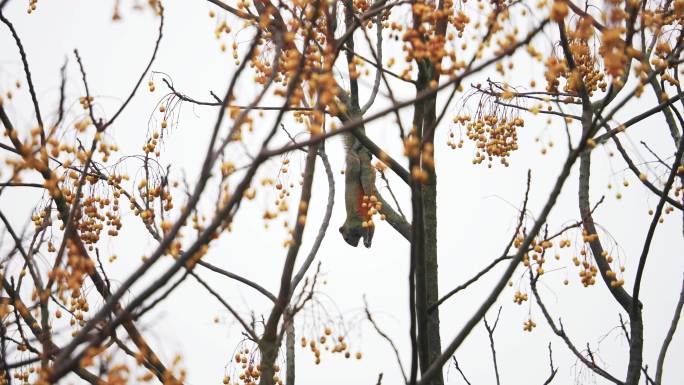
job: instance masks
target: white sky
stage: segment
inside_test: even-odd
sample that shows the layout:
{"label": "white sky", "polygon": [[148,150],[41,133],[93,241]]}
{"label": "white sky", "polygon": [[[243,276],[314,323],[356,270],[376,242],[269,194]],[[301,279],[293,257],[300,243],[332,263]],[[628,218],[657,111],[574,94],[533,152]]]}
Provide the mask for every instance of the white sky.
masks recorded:
{"label": "white sky", "polygon": [[[336,204],[328,233],[317,259],[321,261],[326,285],[320,288],[319,307],[299,318],[296,337],[319,335],[327,323],[340,331],[342,315],[351,349],[365,352],[361,362],[323,353],[321,366],[314,366],[311,352],[297,347],[297,377],[300,384],[374,384],[380,371],[387,385],[401,382],[392,350],[363,319],[363,295],[382,328],[395,340],[407,369],[410,365],[408,302],[408,244],[386,224],[378,224],[372,248],[353,248],[344,243],[337,230],[344,220],[341,142],[335,138],[326,145],[336,176]],[[453,106],[437,133],[436,158],[438,181],[440,292],[447,293],[499,256],[513,229],[524,191],[527,168],[533,168],[530,213],[539,213],[568,149],[563,129],[557,120],[549,128],[539,119],[528,118],[529,124],[520,131],[520,150],[511,157],[509,168],[471,165],[472,143],[455,152],[444,145],[458,106]],[[59,83],[59,67],[69,58],[67,92],[72,102],[70,119],[81,113],[76,97],[85,95],[72,51],[78,47],[87,71],[91,92],[99,103],[97,111],[110,117],[134,83],[150,57],[159,21],[148,12],[132,12],[129,2],[122,4],[124,21],[111,23],[112,2],[67,1],[39,2],[36,14],[26,15],[26,2],[14,0],[6,9],[25,45],[44,116],[54,117]],[[179,352],[188,371],[188,384],[220,383],[241,338],[239,324],[200,286],[191,278],[141,322],[151,343],[167,362]],[[617,327],[619,308],[602,283],[583,289],[570,258],[578,250],[574,243],[571,251],[562,251],[561,262],[551,261],[539,287],[555,318],[561,317],[569,335],[581,349],[588,341],[603,361],[603,367],[620,379],[625,377],[628,345]],[[161,48],[152,69],[169,74],[178,90],[203,100],[210,99],[209,90],[222,95],[234,69],[230,53],[221,53],[213,32],[215,21],[208,18],[211,7],[206,1],[166,1],[166,23]],[[555,363],[560,369],[554,384],[603,383],[575,361],[560,339],[552,335],[533,299],[519,307],[511,301],[522,272],[521,268],[515,275],[514,288],[507,288],[488,315],[492,320],[499,305],[504,306],[495,336],[501,376],[505,384],[542,383],[548,375],[547,342],[552,341]],[[612,146],[596,148],[592,172],[592,203],[606,193],[606,201],[595,214],[596,221],[616,240],[615,247],[626,266],[626,287],[630,291],[636,263],[650,218],[645,213],[658,202],[618,160],[607,156]],[[276,293],[285,250],[282,246],[285,236],[277,221],[266,232],[261,216],[264,207],[272,207],[275,194],[260,190],[255,201],[245,203],[234,223],[234,231],[209,253],[205,260],[250,278]],[[645,330],[645,362],[653,369],[660,345],[671,320],[684,269],[680,218],[675,211],[658,228],[642,284]],[[184,172],[191,183],[196,177],[216,114],[215,109],[184,104],[164,143],[161,164],[170,164],[176,178]],[[145,82],[130,106],[108,133],[121,148],[119,155],[138,154],[150,127],[158,124],[157,102],[168,92],[159,75],[154,76],[157,91],[149,94]],[[127,220],[127,236],[100,243],[102,255],[118,254],[117,262],[105,263],[114,285],[140,264],[140,257],[157,246],[134,220]],[[473,313],[504,269],[498,268],[467,290],[440,307],[444,347]],[[455,355],[472,384],[495,383],[485,327],[479,325]],[[198,267],[198,272],[244,315],[268,313],[271,304],[253,290]],[[642,139],[667,158],[675,149],[659,116],[631,128],[625,144],[638,149],[646,160],[653,160],[638,142]],[[0,93],[13,88],[15,79],[24,79],[16,48],[4,24],[0,29]],[[550,233],[578,219],[576,167],[550,217]],[[6,191],[0,198],[0,206],[19,228],[40,198],[35,191]],[[323,168],[319,161],[306,238],[300,255],[305,255],[322,217],[327,194]],[[367,125],[368,135],[401,159],[401,146],[392,117]],[[34,124],[29,96],[24,86],[6,106],[18,129],[25,133]],[[677,383],[683,377],[684,337],[679,332],[671,343],[663,383]],[[531,75],[542,78],[538,68],[525,57],[505,79],[514,84],[527,84]],[[408,191],[395,177],[391,182],[405,212],[411,212]],[[241,82],[238,97],[245,100],[257,90],[246,76]],[[294,152],[290,175],[297,175],[303,167],[303,154]],[[259,176],[277,177],[278,164],[276,160],[263,167]],[[451,365],[444,369],[448,384],[464,383]],[[392,89],[402,99],[409,98],[414,90],[398,82]],[[523,332],[522,325],[530,314],[539,326],[531,333]],[[540,153],[541,146],[533,138],[557,143],[546,156]],[[141,164],[129,159],[126,167],[133,178]],[[492,71],[466,83],[501,77]],[[634,103],[623,117],[645,109]],[[549,40],[538,39],[538,49],[549,49]],[[380,96],[374,110],[389,102]],[[530,291],[523,275],[520,290]],[[622,191],[623,200],[615,200],[615,191]],[[622,187],[623,178],[631,182],[629,189]],[[567,288],[561,284],[566,277],[571,281]],[[582,241],[576,231],[570,239]],[[407,110],[403,122],[411,121]],[[616,187],[606,190],[609,181]]]}

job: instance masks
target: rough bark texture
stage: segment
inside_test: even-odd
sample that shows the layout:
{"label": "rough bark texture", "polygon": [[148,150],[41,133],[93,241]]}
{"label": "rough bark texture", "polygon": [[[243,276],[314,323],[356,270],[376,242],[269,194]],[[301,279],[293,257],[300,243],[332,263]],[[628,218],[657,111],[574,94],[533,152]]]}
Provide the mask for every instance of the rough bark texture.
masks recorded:
{"label": "rough bark texture", "polygon": [[[427,184],[423,186],[424,219],[425,231],[425,255],[427,290],[427,304],[435,303],[439,300],[438,283],[437,237],[436,176],[434,172],[430,172],[430,177]],[[428,314],[427,325],[428,348],[429,352],[428,359],[430,363],[441,354],[441,344],[440,327],[439,308],[434,308],[436,309]],[[444,383],[443,377],[440,375],[433,380],[433,384],[440,385]]]}
{"label": "rough bark texture", "polygon": [[[425,291],[425,296],[424,300],[426,304],[436,303],[439,299],[438,274],[437,241],[437,182],[435,169],[427,165],[422,165],[428,175],[428,179],[421,187],[422,192],[421,196],[423,213],[423,235],[424,243],[423,258],[417,267],[417,275],[420,271],[420,279],[424,279]],[[441,352],[441,343],[439,309],[435,308],[433,312],[422,314],[418,313],[419,319],[426,316],[424,329],[419,328],[419,341],[425,341],[427,347],[426,358],[421,361],[421,372],[424,372]],[[434,126],[436,122],[436,96],[432,96],[418,106],[422,111],[416,114],[416,129],[422,130],[423,151],[426,145],[432,147],[434,140]],[[431,63],[425,62],[420,71],[421,75],[417,85],[418,92],[426,88],[434,77],[433,72],[434,68]],[[432,385],[441,385],[445,382],[441,373],[432,380]]]}
{"label": "rough bark texture", "polygon": [[286,326],[286,385],[295,385],[295,335],[294,324],[292,320],[288,318]]}

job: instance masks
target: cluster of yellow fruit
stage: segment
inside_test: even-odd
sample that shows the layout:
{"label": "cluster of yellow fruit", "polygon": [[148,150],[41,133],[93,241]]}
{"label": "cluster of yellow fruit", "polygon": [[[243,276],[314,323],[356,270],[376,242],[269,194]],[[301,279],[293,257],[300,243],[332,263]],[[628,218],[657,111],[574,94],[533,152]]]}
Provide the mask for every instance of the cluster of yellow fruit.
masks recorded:
{"label": "cluster of yellow fruit", "polygon": [[[585,230],[582,231],[582,241],[587,244],[579,250],[579,256],[575,255],[572,256],[572,261],[574,265],[581,268],[578,274],[584,287],[588,287],[596,284],[596,277],[599,273],[599,269],[594,264],[590,258],[591,252],[588,244],[599,240],[598,234],[590,234]],[[547,239],[541,241],[534,239],[531,243],[529,252],[524,255],[522,261],[524,266],[528,268],[532,266],[531,260],[536,262],[536,272],[540,275],[544,274],[543,265],[546,261],[544,257],[545,252],[553,247],[553,242]],[[609,283],[612,288],[623,286],[625,281],[617,275],[625,271],[625,266],[618,266],[619,273],[609,268],[605,273]],[[514,296],[514,302],[520,304],[528,299],[527,295],[517,290]],[[610,255],[604,249],[598,257],[604,259],[609,264],[614,263],[614,257]],[[569,239],[561,239],[558,243],[558,248],[569,248],[572,243]],[[522,234],[514,239],[513,246],[519,248],[522,244],[524,238]],[[560,254],[556,253],[554,259],[560,260]],[[564,279],[562,284],[569,285],[568,279]],[[511,282],[508,286],[512,286]]]}
{"label": "cluster of yellow fruit", "polygon": [[520,291],[516,291],[514,295],[514,299],[513,301],[519,305],[521,305],[523,302],[528,300],[528,294],[526,293],[521,293]]}
{"label": "cluster of yellow fruit", "polygon": [[[27,368],[24,367],[14,371],[12,375],[13,379],[22,385],[27,385],[31,383],[30,381],[31,377],[37,373],[36,367],[31,366]],[[3,371],[0,372],[0,385],[5,385],[10,383],[7,373]]]}
{"label": "cluster of yellow fruit", "polygon": [[367,215],[365,219],[362,223],[362,228],[372,227],[376,226],[372,218],[374,216],[379,214],[381,221],[385,219],[385,215],[379,213],[382,208],[382,202],[379,201],[375,195],[368,196],[364,195],[362,199],[361,207],[363,211],[367,212]]}
{"label": "cluster of yellow fruit", "polygon": [[537,326],[535,322],[530,318],[523,324],[523,330],[526,331],[530,332]]}
{"label": "cluster of yellow fruit", "polygon": [[137,187],[139,195],[142,197],[144,207],[140,206],[136,201],[134,197],[129,198],[130,202],[130,208],[133,212],[135,216],[140,216],[144,223],[149,224],[154,224],[155,211],[151,208],[155,206],[155,200],[159,200],[159,205],[163,211],[169,211],[174,207],[172,194],[170,193],[169,189],[164,187],[160,181],[153,181],[145,179],[141,179],[138,183]]}
{"label": "cluster of yellow fruit", "polygon": [[[543,240],[533,239],[530,245],[531,249],[530,252],[524,254],[522,261],[523,265],[528,268],[531,267],[532,263],[530,259],[536,263],[536,271],[538,275],[544,274],[543,266],[546,261],[544,256],[547,250],[553,247],[553,243],[549,240]],[[520,249],[524,238],[521,234],[514,239],[513,246]]]}
{"label": "cluster of yellow fruit", "polygon": [[[151,138],[148,139],[146,143],[142,146],[142,150],[146,155],[151,153],[158,157],[160,156],[160,152],[157,147],[160,135],[158,131],[154,131]],[[161,125],[162,129],[166,128],[168,123],[164,120]]]}
{"label": "cluster of yellow fruit", "polygon": [[79,102],[83,109],[86,110],[93,106],[94,97],[92,96],[81,96],[83,97],[79,97]]}
{"label": "cluster of yellow fruit", "polygon": [[[247,348],[242,348],[234,355],[234,362],[242,369],[232,375],[225,375],[222,380],[223,385],[256,385],[259,381],[262,375],[262,367],[261,363],[255,361],[253,355],[250,356],[250,350]],[[273,366],[274,375],[273,379],[276,384],[280,385],[284,384],[279,375],[281,368],[276,362]]]}
{"label": "cluster of yellow fruit", "polygon": [[[518,141],[517,128],[524,126],[524,119],[518,118],[509,119],[491,114],[475,119],[473,119],[466,115],[454,117],[454,122],[460,125],[464,125],[466,129],[466,135],[468,139],[475,143],[476,148],[476,152],[472,162],[475,164],[481,164],[486,160],[489,168],[491,168],[494,158],[499,158],[501,164],[507,167],[509,166],[509,159],[512,152],[518,149]],[[464,144],[461,139],[457,144],[453,139],[453,132],[447,143],[452,149],[460,148]]]}
{"label": "cluster of yellow fruit", "polygon": [[[45,181],[45,186],[50,189],[51,195],[59,201],[63,200],[65,204],[73,204],[78,198],[80,206],[74,219],[81,238],[89,250],[93,250],[93,245],[100,240],[102,231],[106,228],[108,236],[117,236],[122,226],[119,200],[122,194],[128,198],[135,215],[139,215],[148,223],[152,222],[155,213],[150,209],[144,209],[135,202],[135,198],[121,187],[121,183],[129,178],[125,175],[105,175],[95,167],[85,176],[82,170],[73,166],[77,162],[83,165],[96,158],[91,151],[59,141],[54,135],[47,139],[48,151],[54,161],[59,164],[59,176],[53,175]],[[145,180],[139,184],[138,189],[147,207],[154,207],[151,202],[158,197],[164,210],[169,211],[173,206],[170,191],[162,190],[158,183],[153,185]],[[102,156],[102,162],[107,162],[112,154],[118,150],[118,145],[105,143],[102,139],[102,134],[98,132],[93,140],[99,141],[96,151]],[[31,218],[37,228],[53,224],[49,211],[42,211]],[[85,131],[92,123],[90,117],[75,121],[74,127],[79,132]],[[82,104],[86,109],[93,98],[80,98]],[[41,130],[32,130],[34,142]],[[94,187],[106,185],[105,190]],[[57,217],[63,220],[61,211]],[[87,184],[93,187],[86,189]],[[159,138],[157,133],[152,136]],[[41,167],[37,162],[35,167]]]}
{"label": "cluster of yellow fruit", "polygon": [[620,278],[619,280],[615,272],[611,270],[607,270],[606,272],[606,276],[612,281],[610,281],[610,285],[613,289],[614,288],[620,287],[624,285],[624,279]]}
{"label": "cluster of yellow fruit", "polygon": [[[594,54],[588,42],[594,34],[593,19],[590,17],[580,17],[575,24],[575,28],[567,31],[569,40],[568,45],[570,51],[572,55],[575,67],[575,71],[570,71],[567,60],[554,57],[549,57],[546,63],[547,69],[545,76],[547,83],[546,90],[549,92],[558,93],[559,79],[565,78],[566,82],[564,88],[564,92],[571,95],[579,95],[581,86],[591,96],[599,89],[604,92],[607,87],[604,72],[600,70],[597,58]],[[566,6],[561,2],[555,2],[555,4]],[[568,97],[568,101],[573,100]]]}
{"label": "cluster of yellow fruit", "polygon": [[27,13],[30,14],[34,11],[36,10],[37,6],[37,0],[29,0],[29,4],[27,9]]}
{"label": "cluster of yellow fruit", "polygon": [[588,262],[590,261],[585,260],[580,263],[580,260],[576,257],[573,258],[573,263],[577,266],[581,265],[583,269],[579,271],[579,275],[581,279],[582,284],[586,287],[594,285],[596,282],[595,277],[597,274],[598,270],[595,265]]}
{"label": "cluster of yellow fruit", "polygon": [[596,60],[592,54],[591,49],[585,40],[577,39],[569,43],[577,70],[567,74],[567,80],[564,91],[573,95],[579,95],[580,87],[584,87],[590,97],[599,89],[603,92],[606,92],[607,85],[603,71],[599,70]]}
{"label": "cluster of yellow fruit", "polygon": [[[462,148],[464,142],[462,138],[458,138],[458,143],[455,138],[455,134],[453,130],[450,130],[448,139],[446,144],[453,149]],[[453,123],[457,125],[457,127],[463,126],[471,121],[471,116],[466,114],[461,115],[456,115],[453,119]]]}
{"label": "cluster of yellow fruit", "polygon": [[44,208],[37,213],[31,216],[31,220],[33,223],[36,230],[38,230],[44,225],[48,225],[52,223],[50,210],[49,206]]}
{"label": "cluster of yellow fruit", "polygon": [[[332,353],[342,353],[346,359],[351,358],[351,353],[343,335],[339,335],[336,339],[332,337],[332,329],[329,327],[325,327],[321,336],[317,338],[313,338],[309,341],[304,337],[301,338],[300,343],[302,348],[306,348],[308,345],[314,356],[314,361],[317,366],[321,361],[321,351],[319,347],[320,345],[325,351],[329,351]],[[362,352],[358,351],[354,355],[357,360],[362,359]],[[330,342],[332,346],[329,345]]]}
{"label": "cluster of yellow fruit", "polygon": [[[76,246],[71,241],[67,241],[67,268],[63,269],[59,268],[52,270],[48,273],[48,278],[54,280],[56,287],[56,296],[65,306],[65,308],[72,317],[69,321],[70,325],[76,327],[82,326],[86,324],[85,314],[90,310],[89,305],[84,293],[81,289],[86,277],[94,271],[94,262],[90,259],[83,257]],[[58,308],[55,312],[55,318],[62,318],[62,313]],[[75,329],[72,334],[76,333]],[[69,297],[67,300],[67,293]]]}

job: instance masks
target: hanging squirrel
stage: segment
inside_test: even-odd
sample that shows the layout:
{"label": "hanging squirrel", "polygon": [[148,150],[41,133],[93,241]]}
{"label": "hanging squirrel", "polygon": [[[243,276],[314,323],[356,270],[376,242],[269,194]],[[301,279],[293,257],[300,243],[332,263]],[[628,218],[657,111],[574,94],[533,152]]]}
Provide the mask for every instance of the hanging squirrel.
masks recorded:
{"label": "hanging squirrel", "polygon": [[345,241],[350,245],[356,247],[360,239],[363,238],[363,244],[367,249],[371,246],[374,230],[374,224],[371,218],[374,211],[374,205],[378,203],[375,194],[375,170],[371,163],[372,154],[350,133],[344,133],[345,159],[345,204],[347,215],[345,222],[339,229]]}
{"label": "hanging squirrel", "polygon": [[[353,132],[343,133],[345,152],[345,204],[347,215],[346,220],[339,230],[346,242],[355,248],[362,237],[365,248],[371,247],[374,230],[373,215],[378,212],[382,204],[378,199],[375,188],[375,168],[371,165],[372,153],[360,143]],[[367,107],[361,108],[359,104],[358,84],[355,78],[351,77],[349,95],[342,91],[337,95],[342,105],[337,116],[344,123],[353,118],[362,118]],[[344,16],[346,28],[350,29],[354,21],[352,0],[345,0]],[[348,64],[353,63],[354,41],[353,37],[345,42],[347,49],[346,54]],[[355,131],[365,136],[365,128],[361,126]],[[332,16],[332,24],[336,24],[336,17]]]}

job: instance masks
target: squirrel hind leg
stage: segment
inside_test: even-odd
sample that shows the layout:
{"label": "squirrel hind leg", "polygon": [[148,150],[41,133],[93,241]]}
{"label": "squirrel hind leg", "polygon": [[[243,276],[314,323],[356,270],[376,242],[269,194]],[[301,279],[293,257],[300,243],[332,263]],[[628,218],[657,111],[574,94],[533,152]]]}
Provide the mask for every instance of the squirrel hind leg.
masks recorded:
{"label": "squirrel hind leg", "polygon": [[370,248],[372,243],[372,239],[374,234],[374,226],[370,226],[365,229],[363,236],[363,241],[364,245],[366,248]]}

